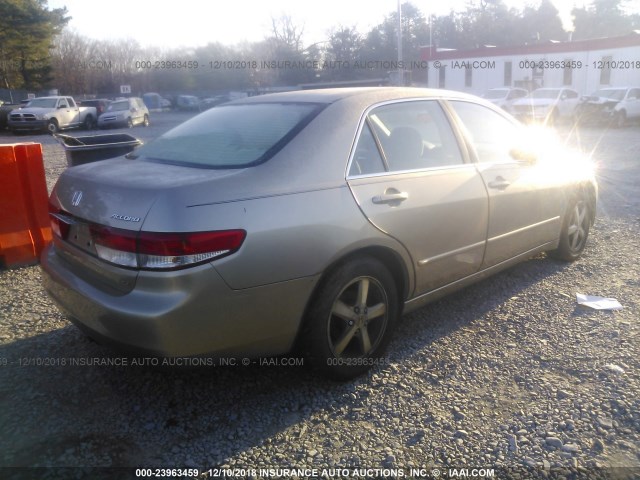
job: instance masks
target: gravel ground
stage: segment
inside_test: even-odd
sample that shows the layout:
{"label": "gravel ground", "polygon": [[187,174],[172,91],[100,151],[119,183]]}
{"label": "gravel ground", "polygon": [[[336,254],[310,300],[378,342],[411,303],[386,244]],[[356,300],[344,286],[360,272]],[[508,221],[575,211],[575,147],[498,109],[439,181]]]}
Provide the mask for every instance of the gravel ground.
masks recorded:
{"label": "gravel ground", "polygon": [[[0,478],[123,478],[134,475],[134,468],[230,468],[237,478],[262,476],[259,469],[318,469],[314,472],[279,472],[286,478],[315,473],[326,478],[407,476],[426,477],[436,468],[446,477],[472,475],[474,469],[494,469],[494,478],[640,478],[640,294],[640,265],[637,259],[640,240],[640,137],[637,126],[611,131],[586,129],[579,134],[565,131],[570,141],[593,153],[598,162],[601,191],[600,213],[583,259],[569,265],[542,255],[404,317],[389,348],[387,364],[375,368],[366,376],[342,385],[317,378],[306,366],[260,365],[196,368],[172,368],[138,365],[87,339],[58,312],[41,287],[39,267],[0,271],[0,465]],[[49,189],[66,164],[62,148],[46,135],[19,138],[43,143]],[[617,298],[625,308],[614,313],[576,306],[576,292]],[[162,114],[149,129],[136,129],[130,132],[144,139],[157,135],[185,116]],[[68,359],[81,359],[94,365],[69,366]],[[100,365],[107,361],[128,361],[128,366]],[[128,467],[122,470],[86,470],[90,467]],[[16,140],[0,133],[0,144]],[[40,470],[8,467],[51,467]],[[321,469],[349,469],[337,473]],[[287,363],[286,358],[270,362]]]}

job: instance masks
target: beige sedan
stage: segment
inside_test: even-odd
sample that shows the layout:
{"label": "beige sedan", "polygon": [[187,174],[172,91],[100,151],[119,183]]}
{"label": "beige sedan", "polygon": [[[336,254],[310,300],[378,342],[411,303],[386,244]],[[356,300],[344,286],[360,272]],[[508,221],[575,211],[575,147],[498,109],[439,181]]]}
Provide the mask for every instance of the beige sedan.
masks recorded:
{"label": "beige sedan", "polygon": [[406,312],[545,250],[564,260],[576,260],[584,250],[596,208],[597,187],[587,163],[549,142],[533,142],[530,132],[493,104],[462,93],[404,88],[361,88],[293,92],[242,99],[204,112],[125,157],[70,168],[62,174],[50,197],[54,242],[42,255],[45,288],[71,319],[91,337],[139,352],[172,357],[191,356],[241,357],[279,355],[297,348],[320,370],[339,379],[357,376],[380,361],[396,321]]}

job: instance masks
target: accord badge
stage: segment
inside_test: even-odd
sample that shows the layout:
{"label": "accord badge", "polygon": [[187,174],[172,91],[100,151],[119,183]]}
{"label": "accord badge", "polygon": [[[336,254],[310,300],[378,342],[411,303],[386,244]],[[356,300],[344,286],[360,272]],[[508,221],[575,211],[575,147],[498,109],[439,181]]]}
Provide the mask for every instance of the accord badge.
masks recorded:
{"label": "accord badge", "polygon": [[129,216],[127,215],[113,214],[112,216],[111,214],[111,218],[124,221],[131,222],[140,222],[140,217]]}

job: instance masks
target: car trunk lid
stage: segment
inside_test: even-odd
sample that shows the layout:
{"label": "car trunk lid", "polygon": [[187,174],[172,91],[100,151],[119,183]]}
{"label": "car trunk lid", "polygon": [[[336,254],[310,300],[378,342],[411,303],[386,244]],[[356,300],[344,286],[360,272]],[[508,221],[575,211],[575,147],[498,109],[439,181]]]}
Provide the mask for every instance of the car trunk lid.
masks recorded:
{"label": "car trunk lid", "polygon": [[103,286],[121,292],[129,291],[135,284],[137,270],[135,261],[127,262],[125,257],[115,258],[113,251],[107,253],[115,262],[105,261],[104,248],[116,249],[112,243],[101,242],[106,236],[115,235],[118,239],[118,245],[126,253],[129,248],[130,258],[136,258],[135,243],[141,232],[146,216],[160,197],[165,204],[168,197],[179,202],[182,196],[178,192],[194,188],[215,178],[223,178],[238,172],[207,170],[130,160],[119,158],[79,166],[68,169],[60,176],[51,198],[51,215],[57,252],[71,264],[78,275],[95,286]]}

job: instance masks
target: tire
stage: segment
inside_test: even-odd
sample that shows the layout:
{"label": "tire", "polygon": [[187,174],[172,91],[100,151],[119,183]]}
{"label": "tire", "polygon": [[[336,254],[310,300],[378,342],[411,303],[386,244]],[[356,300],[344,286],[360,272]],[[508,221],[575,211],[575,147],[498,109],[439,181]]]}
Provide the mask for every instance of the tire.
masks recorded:
{"label": "tire", "polygon": [[625,126],[626,122],[626,112],[624,111],[619,111],[614,115],[612,124],[614,128],[622,128]]}
{"label": "tire", "polygon": [[581,191],[573,194],[567,206],[566,212],[564,216],[558,248],[548,253],[551,257],[565,261],[575,261],[581,256],[585,248],[592,220],[591,209],[588,199],[584,193]]}
{"label": "tire", "polygon": [[90,130],[94,128],[95,128],[96,123],[91,115],[88,115],[85,119],[84,123],[84,127],[86,130]]}
{"label": "tire", "polygon": [[59,129],[58,121],[54,119],[50,119],[47,124],[46,128],[49,133],[53,135],[53,134],[58,133]]}
{"label": "tire", "polygon": [[324,375],[334,379],[347,380],[363,374],[380,361],[400,312],[397,288],[392,275],[382,263],[370,257],[363,257],[349,261],[330,273],[320,286],[308,311],[304,339],[306,354],[312,365]]}
{"label": "tire", "polygon": [[144,116],[143,125],[144,127],[148,127],[150,124],[148,115],[145,114]]}

